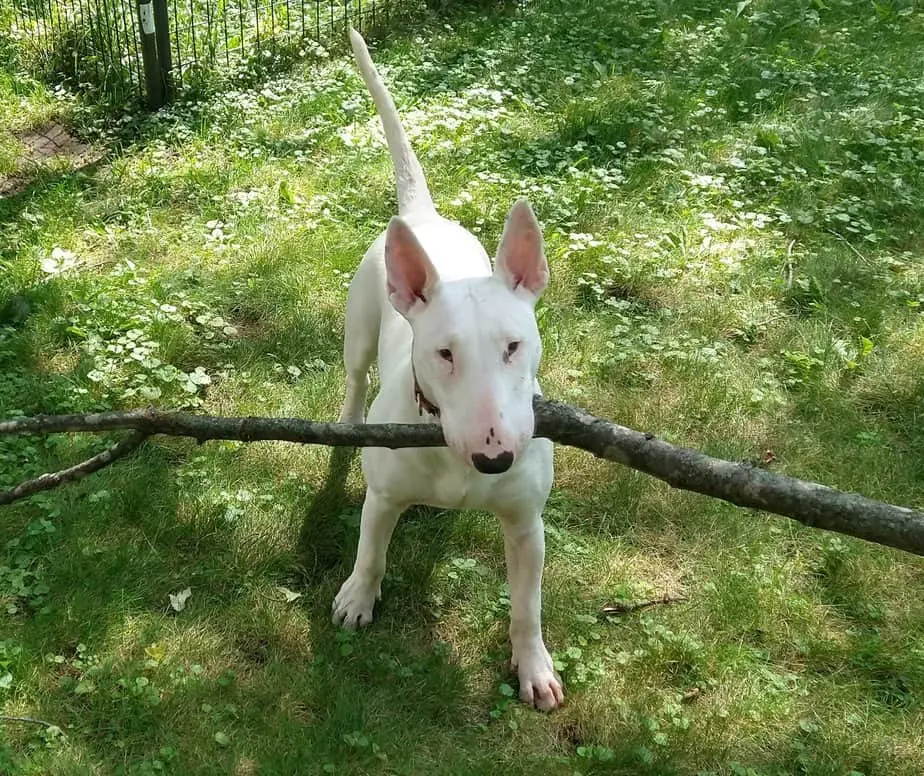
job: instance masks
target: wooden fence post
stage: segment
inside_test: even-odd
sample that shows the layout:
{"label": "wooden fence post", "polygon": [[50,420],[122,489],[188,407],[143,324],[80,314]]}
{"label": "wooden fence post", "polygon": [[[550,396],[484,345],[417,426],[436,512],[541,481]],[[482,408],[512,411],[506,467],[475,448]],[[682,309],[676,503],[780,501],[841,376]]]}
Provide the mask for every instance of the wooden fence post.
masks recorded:
{"label": "wooden fence post", "polygon": [[152,0],[138,0],[139,27],[145,79],[145,85],[149,106],[155,110],[163,106],[166,101],[166,93],[164,81],[161,75],[156,46],[154,5]]}
{"label": "wooden fence post", "polygon": [[172,54],[170,43],[170,28],[168,6],[168,0],[153,0],[156,48],[160,74],[164,90],[164,98],[166,102],[172,101],[174,93]]}

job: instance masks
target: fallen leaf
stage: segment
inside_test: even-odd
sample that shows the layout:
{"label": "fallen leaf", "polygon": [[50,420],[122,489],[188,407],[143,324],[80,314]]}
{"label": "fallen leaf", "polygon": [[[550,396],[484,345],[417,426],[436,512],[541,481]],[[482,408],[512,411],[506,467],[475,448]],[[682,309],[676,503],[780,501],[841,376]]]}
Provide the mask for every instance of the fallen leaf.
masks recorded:
{"label": "fallen leaf", "polygon": [[277,586],[277,590],[284,596],[286,603],[291,603],[296,600],[302,597],[302,593],[295,592],[283,586]]}
{"label": "fallen leaf", "polygon": [[173,610],[178,613],[183,611],[189,598],[190,598],[192,594],[190,588],[187,588],[175,594],[169,594],[170,605]]}
{"label": "fallen leaf", "polygon": [[279,199],[290,205],[295,204],[296,197],[291,185],[287,179],[281,179],[279,183]]}
{"label": "fallen leaf", "polygon": [[166,654],[166,647],[162,644],[158,642],[154,642],[144,650],[146,655],[152,660],[156,661],[158,663],[162,662]]}

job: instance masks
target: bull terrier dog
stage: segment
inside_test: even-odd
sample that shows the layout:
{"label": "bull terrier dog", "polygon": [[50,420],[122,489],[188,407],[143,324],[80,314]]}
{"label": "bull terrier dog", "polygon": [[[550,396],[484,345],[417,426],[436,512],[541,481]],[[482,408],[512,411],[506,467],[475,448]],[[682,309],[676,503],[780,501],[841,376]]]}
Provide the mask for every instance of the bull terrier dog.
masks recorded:
{"label": "bull terrier dog", "polygon": [[345,325],[346,394],[340,421],[363,423],[369,369],[377,354],[380,388],[368,412],[369,423],[439,422],[449,447],[405,449],[363,448],[362,467],[367,485],[355,566],[333,602],[333,622],[351,629],[370,624],[385,572],[387,547],[400,514],[413,504],[492,511],[498,516],[503,529],[510,598],[510,638],[523,701],[545,711],[563,703],[562,687],[541,634],[541,582],[544,559],[543,509],[553,482],[553,449],[550,440],[534,438],[533,394],[540,392],[536,376],[542,351],[534,308],[550,277],[540,227],[527,201],[519,200],[510,209],[493,268],[485,250],[470,231],[438,215],[420,166],[389,93],[380,78],[361,35],[349,31],[357,64],[380,116],[395,170],[399,213],[367,251],[348,290]]}

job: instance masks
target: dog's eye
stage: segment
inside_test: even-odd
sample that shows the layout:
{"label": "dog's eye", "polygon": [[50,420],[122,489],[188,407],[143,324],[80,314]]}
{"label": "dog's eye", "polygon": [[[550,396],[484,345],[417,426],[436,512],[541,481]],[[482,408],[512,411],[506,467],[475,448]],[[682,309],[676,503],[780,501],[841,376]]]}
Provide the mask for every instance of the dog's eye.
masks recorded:
{"label": "dog's eye", "polygon": [[451,350],[447,349],[448,348],[443,348],[438,351],[439,356],[444,360],[450,363],[454,362],[453,361],[453,356]]}
{"label": "dog's eye", "polygon": [[507,349],[507,356],[514,354],[518,349],[520,342],[518,341],[513,341],[508,344]]}

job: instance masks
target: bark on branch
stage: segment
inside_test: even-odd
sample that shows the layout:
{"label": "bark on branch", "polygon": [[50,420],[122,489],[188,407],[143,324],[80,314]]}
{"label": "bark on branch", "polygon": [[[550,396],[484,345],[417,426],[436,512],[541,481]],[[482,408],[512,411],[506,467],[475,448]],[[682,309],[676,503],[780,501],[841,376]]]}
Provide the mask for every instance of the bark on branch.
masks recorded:
{"label": "bark on branch", "polygon": [[[813,527],[838,532],[924,556],[924,513],[774,473],[754,466],[717,459],[694,450],[678,447],[646,434],[607,421],[563,403],[536,396],[536,435],[588,451],[601,458],[615,461],[665,481],[674,487],[722,499],[736,505],[777,513]],[[440,426],[431,424],[397,424],[355,425],[282,418],[235,418],[195,415],[148,409],[87,415],[46,416],[0,421],[0,435],[66,432],[97,432],[132,429],[135,448],[149,435],[191,436],[201,442],[215,438],[241,441],[276,440],[333,446],[428,447],[445,445]],[[11,496],[29,483],[0,496],[0,505],[28,494]],[[69,480],[60,473],[44,477],[59,478],[58,484]],[[99,462],[97,455],[95,470],[116,459]]]}
{"label": "bark on branch", "polygon": [[148,435],[143,432],[136,431],[128,435],[106,450],[76,465],[57,472],[44,474],[34,479],[26,481],[7,491],[0,491],[0,505],[8,504],[39,492],[52,489],[61,485],[81,479],[92,473],[101,469],[119,459],[128,455],[141,445]]}

